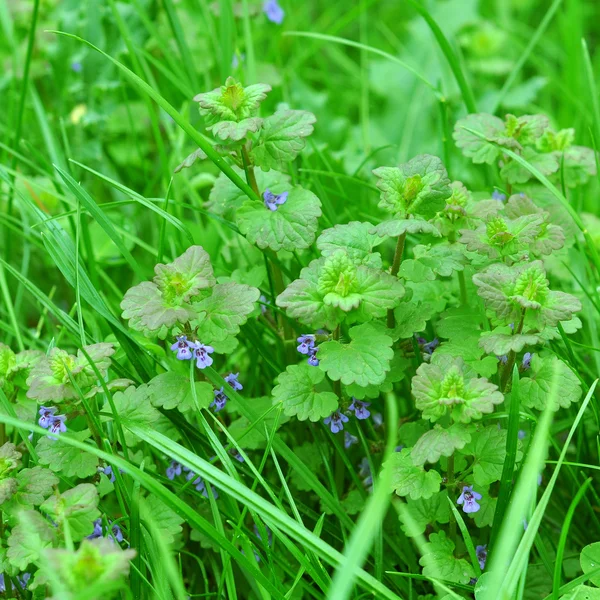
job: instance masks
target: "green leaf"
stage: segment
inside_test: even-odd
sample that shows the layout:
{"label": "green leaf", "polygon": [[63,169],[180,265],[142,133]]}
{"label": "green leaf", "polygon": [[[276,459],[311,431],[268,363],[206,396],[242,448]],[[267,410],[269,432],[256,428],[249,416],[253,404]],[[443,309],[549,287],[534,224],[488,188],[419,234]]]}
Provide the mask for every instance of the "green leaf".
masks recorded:
{"label": "green leaf", "polygon": [[394,310],[395,320],[396,326],[394,330],[393,338],[407,339],[412,337],[414,333],[425,331],[428,322],[433,315],[433,307],[429,304],[415,303],[410,301],[400,303]]}
{"label": "green leaf", "polygon": [[[520,382],[520,395],[522,405],[528,408],[532,408],[542,411],[548,408],[555,412],[561,408],[567,408],[573,403],[578,402],[581,396],[581,384],[579,379],[566,363],[554,355],[550,354],[536,354],[532,357],[530,369],[527,373],[528,377],[523,377]],[[554,376],[556,377],[559,394],[551,394]]]}
{"label": "green leaf", "polygon": [[324,372],[318,368],[305,364],[287,366],[285,373],[280,374],[277,379],[277,384],[272,391],[274,403],[281,403],[285,414],[289,416],[295,416],[302,421],[308,419],[314,422],[328,416],[338,408],[338,399],[335,393],[327,391],[317,391],[316,386],[322,382],[325,376]]}
{"label": "green leaf", "polygon": [[231,140],[236,142],[243,139],[251,132],[256,133],[262,127],[263,119],[256,117],[250,117],[239,122],[231,121],[221,121],[213,125],[209,129],[212,131],[213,135],[221,140]]}
{"label": "green leaf", "polygon": [[451,196],[450,181],[446,170],[440,159],[431,155],[423,154],[415,157],[408,162],[397,167],[381,167],[372,171],[378,177],[377,186],[381,191],[379,207],[399,218],[404,219],[409,215],[417,215],[429,220],[444,208],[446,199]]}
{"label": "green leaf", "polygon": [[[559,162],[554,154],[540,154],[529,148],[525,148],[523,152],[523,157],[530,165],[538,170],[541,174],[546,176],[555,173],[559,168]],[[501,169],[500,174],[502,178],[512,185],[525,183],[533,177],[530,171],[516,161],[508,159]]]}
{"label": "green leaf", "polygon": [[93,523],[101,514],[97,509],[99,499],[96,487],[88,483],[83,483],[58,495],[51,496],[40,506],[40,510],[45,513],[56,523],[64,527],[67,522],[73,541],[80,541],[86,536],[91,534],[94,528]]}
{"label": "green leaf", "polygon": [[149,496],[142,499],[142,504],[143,518],[151,520],[159,530],[162,540],[168,544],[172,544],[175,540],[175,536],[181,533],[182,529],[181,525],[185,520],[176,513],[161,500],[155,496]]}
{"label": "green leaf", "polygon": [[[59,435],[56,440],[45,437],[41,438],[38,442],[36,448],[40,464],[47,465],[53,472],[61,472],[67,477],[85,478],[93,475],[97,472],[98,460],[96,456],[73,447],[61,441],[61,436]],[[90,432],[87,430],[82,432],[70,433],[69,435],[79,441],[82,442],[90,438]]]}
{"label": "green leaf", "polygon": [[590,148],[579,146],[573,146],[560,153],[556,153],[559,164],[563,161],[564,166],[563,170],[564,174],[565,183],[568,187],[573,188],[587,183],[590,178],[596,175],[596,161],[594,151]]}
{"label": "green leaf", "polygon": [[393,340],[370,323],[352,327],[349,331],[351,342],[346,345],[334,340],[322,343],[319,347],[319,368],[326,372],[330,379],[336,381],[340,380],[345,385],[356,383],[362,387],[381,384],[385,379],[385,375],[390,369],[390,362],[394,355],[392,348]]}
{"label": "green leaf", "polygon": [[524,145],[530,145],[535,143],[543,134],[549,126],[549,119],[544,115],[522,115],[518,117],[507,113],[505,121],[505,131],[507,135],[517,140]]}
{"label": "green leaf", "polygon": [[429,539],[429,543],[425,544],[422,557],[420,558],[419,562],[423,568],[423,575],[429,577],[462,584],[468,584],[475,575],[474,571],[470,563],[464,559],[457,559],[454,554],[455,544],[448,538],[443,530],[438,533],[432,533]]}
{"label": "green leaf", "polygon": [[[74,400],[79,398],[79,393],[71,382],[71,376],[75,381],[77,386],[85,392],[97,379],[96,374],[80,349],[76,357],[58,348],[53,348],[48,355],[40,359],[32,369],[27,380],[28,389],[27,397],[36,400],[40,403],[49,402],[58,402],[69,399]],[[83,347],[101,374],[105,376],[111,363],[110,358],[115,352],[113,344],[107,343],[101,343]]]}
{"label": "green leaf", "polygon": [[313,125],[316,121],[316,117],[311,112],[296,110],[282,110],[264,119],[258,138],[250,153],[250,157],[254,164],[266,171],[270,169],[285,169],[287,164],[296,158],[305,146],[305,138],[313,133]]}
{"label": "green leaf", "polygon": [[8,478],[0,480],[0,506],[7,502],[13,497],[17,490],[17,483],[16,479],[12,478]]}
{"label": "green leaf", "polygon": [[591,587],[584,584],[580,584],[582,585],[577,586],[570,591],[564,595],[560,597],[560,600],[600,600],[600,589]]}
{"label": "green leaf", "polygon": [[361,513],[364,509],[366,501],[363,495],[358,489],[352,489],[345,498],[342,499],[341,504],[347,514],[352,515]]}
{"label": "green leaf", "polygon": [[454,421],[468,424],[472,419],[479,419],[485,414],[493,412],[494,406],[503,402],[504,398],[496,385],[483,378],[477,378],[474,370],[465,364],[462,358],[441,354],[436,351],[433,355],[430,363],[421,364],[412,380],[412,392],[415,398],[417,409],[422,411],[423,418],[435,421],[439,419],[449,410]]}
{"label": "green leaf", "polygon": [[[237,209],[248,199],[247,194],[234,184],[229,177],[222,173],[220,173],[213,186],[209,195],[208,208],[213,212],[223,217],[228,220],[234,220]],[[274,193],[280,193],[290,189],[290,178],[289,176],[274,170],[267,172],[259,170],[255,172],[258,189],[262,193],[268,188]],[[245,177],[244,170],[234,166],[233,169],[240,177]]]}
{"label": "green leaf", "polygon": [[[492,165],[500,157],[500,150],[496,144],[500,142],[504,135],[504,122],[500,119],[492,115],[484,113],[477,113],[468,115],[456,123],[453,135],[456,144],[461,150],[464,156],[471,158],[475,164],[485,163]],[[474,130],[485,136],[482,138],[467,130]]]}
{"label": "green leaf", "polygon": [[269,210],[264,204],[251,200],[245,201],[237,211],[237,223],[240,230],[250,242],[262,249],[267,248],[277,251],[282,249],[292,251],[308,248],[313,244],[318,225],[317,221],[321,214],[321,202],[313,193],[299,186],[294,186],[288,190],[289,194],[286,202],[273,211]]}
{"label": "green leaf", "polygon": [[170,264],[159,264],[154,267],[156,275],[152,282],[143,282],[129,289],[121,303],[122,317],[129,320],[129,326],[148,337],[157,335],[163,340],[168,334],[170,329],[178,323],[186,323],[195,316],[190,303],[194,297],[215,284],[215,280],[209,256],[201,246],[192,246]]}
{"label": "green leaf", "polygon": [[[306,442],[295,447],[294,451],[297,457],[314,473],[320,473],[323,467],[323,456],[317,444],[310,442]],[[307,483],[296,471],[292,470],[291,473],[291,481],[297,489],[308,492],[312,489]],[[324,452],[328,455],[328,451],[325,448]]]}
{"label": "green leaf", "polygon": [[508,326],[496,327],[491,331],[483,332],[480,337],[479,344],[487,354],[493,354],[498,356],[507,355],[510,351],[519,352],[526,346],[532,346],[536,344],[540,341],[540,336],[533,334],[517,334]]}
{"label": "green leaf", "polygon": [[[147,385],[147,394],[152,406],[161,407],[167,410],[171,410],[176,408],[183,413],[196,409],[190,383],[189,377],[172,371],[154,377]],[[195,382],[196,394],[199,408],[207,408],[214,398],[212,385],[206,382]]]}
{"label": "green leaf", "polygon": [[453,455],[455,450],[461,450],[471,439],[471,434],[469,429],[463,425],[456,423],[445,429],[438,425],[421,436],[412,449],[411,454],[414,464],[418,466],[423,466],[426,462],[435,463],[443,456],[448,457]]}
{"label": "green leaf", "polygon": [[255,303],[260,295],[260,291],[256,288],[233,282],[214,285],[210,296],[206,297],[192,305],[197,317],[193,324],[198,327],[198,338],[207,344],[222,341],[227,337],[237,335],[240,329],[254,309]]}
{"label": "green leaf", "polygon": [[425,220],[420,218],[414,219],[396,219],[382,222],[373,228],[368,232],[381,238],[396,237],[405,234],[425,233],[437,237],[441,237],[439,230],[432,224]]}
{"label": "green leaf", "polygon": [[[595,542],[584,547],[581,552],[580,557],[580,563],[584,574],[596,569],[600,566],[600,542]],[[595,586],[600,586],[600,575],[596,574],[589,579]]]}
{"label": "green leaf", "polygon": [[20,467],[22,454],[17,449],[15,445],[11,442],[5,442],[0,448],[0,479],[4,479],[11,476],[15,470]]}
{"label": "green leaf", "polygon": [[440,523],[444,524],[449,522],[450,518],[450,510],[447,498],[447,491],[444,490],[431,496],[428,500],[422,498],[415,500],[408,498],[405,510],[409,518],[403,520],[400,516],[401,525],[404,532],[408,537],[415,537],[424,533],[429,524]]}
{"label": "green leaf", "polygon": [[324,257],[332,256],[337,250],[344,250],[350,259],[357,265],[362,264],[375,268],[381,268],[381,257],[379,253],[373,253],[373,248],[381,243],[381,239],[376,235],[372,234],[373,225],[368,222],[353,221],[347,224],[336,225],[332,228],[324,230],[318,238],[316,244]]}
{"label": "green leaf", "polygon": [[45,549],[52,545],[55,538],[55,530],[45,518],[39,513],[33,510],[19,512],[19,524],[12,529],[8,542],[7,558],[10,564],[19,571],[25,571],[28,565],[37,561],[40,557]]}
{"label": "green leaf", "polygon": [[489,493],[482,492],[482,498],[478,502],[480,509],[475,513],[470,513],[469,516],[474,519],[475,524],[479,529],[488,526],[492,526],[498,499],[490,496]]}
{"label": "green leaf", "polygon": [[449,277],[456,271],[463,271],[465,262],[464,252],[461,245],[456,244],[448,245],[442,244],[432,245],[418,245],[413,248],[413,259],[409,259],[403,260],[400,268],[399,275],[410,281],[418,283],[429,280],[432,281],[436,279],[436,275],[443,277]]}
{"label": "green leaf", "polygon": [[254,84],[245,88],[232,77],[228,77],[224,85],[209,92],[199,94],[194,97],[194,101],[198,102],[200,113],[205,119],[208,125],[224,120],[238,122],[253,116],[257,113],[260,104],[266,97],[267,93],[271,91],[271,87],[266,84]]}
{"label": "green leaf", "polygon": [[[474,457],[473,468],[474,480],[477,485],[484,487],[500,479],[506,454],[506,447],[507,431],[503,429],[498,429],[497,425],[491,425],[472,432],[471,440],[460,452],[464,455]],[[516,460],[519,461],[523,454],[518,450]]]}
{"label": "green leaf", "polygon": [[10,347],[0,342],[0,388],[4,387],[7,378],[15,369],[17,365],[16,355],[15,354]]}
{"label": "green leaf", "polygon": [[442,478],[440,474],[434,469],[427,471],[413,463],[410,449],[405,448],[398,452],[393,453],[389,459],[383,464],[384,468],[391,469],[391,490],[396,492],[400,496],[410,496],[414,501],[421,498],[428,499],[439,491]]}
{"label": "green leaf", "polygon": [[28,509],[41,504],[52,492],[54,487],[58,485],[59,480],[53,472],[48,469],[38,466],[24,469],[17,474],[16,479],[18,486],[15,494],[11,501],[10,506],[5,509],[8,511],[15,511],[17,507]]}
{"label": "green leaf", "polygon": [[377,398],[383,393],[391,392],[395,384],[402,380],[406,375],[406,370],[411,365],[411,361],[403,357],[403,352],[396,351],[393,358],[390,363],[390,369],[387,373],[383,383],[376,385],[360,386],[355,383],[344,386],[347,396],[361,400],[365,398]]}

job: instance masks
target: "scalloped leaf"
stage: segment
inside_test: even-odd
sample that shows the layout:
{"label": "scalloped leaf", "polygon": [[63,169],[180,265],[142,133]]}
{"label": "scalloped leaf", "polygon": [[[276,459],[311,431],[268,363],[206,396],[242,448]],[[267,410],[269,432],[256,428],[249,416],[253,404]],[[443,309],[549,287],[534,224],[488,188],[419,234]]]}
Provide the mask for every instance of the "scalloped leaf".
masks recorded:
{"label": "scalloped leaf", "polygon": [[323,231],[317,239],[316,244],[324,257],[330,256],[340,249],[344,250],[353,262],[366,265],[375,268],[381,268],[381,257],[379,253],[373,253],[373,248],[383,242],[380,238],[372,233],[373,225],[368,222],[353,221],[347,224],[339,224]]}
{"label": "scalloped leaf", "polygon": [[[147,385],[147,393],[152,406],[170,410],[177,408],[180,412],[185,413],[195,409],[196,406],[192,392],[189,377],[173,371],[169,371],[161,374],[150,380]],[[199,408],[207,408],[212,402],[214,398],[212,385],[206,382],[195,382],[196,396]]]}
{"label": "scalloped leaf", "polygon": [[335,381],[341,380],[344,385],[355,383],[363,387],[370,385],[377,385],[384,382],[386,374],[390,369],[390,362],[395,354],[391,347],[394,340],[369,323],[350,328],[349,333],[351,341],[348,345],[335,340],[322,343],[319,347],[319,368],[326,372],[329,378]]}
{"label": "scalloped leaf", "polygon": [[418,562],[423,568],[423,575],[440,580],[462,584],[468,584],[475,577],[475,573],[470,563],[464,559],[457,559],[454,554],[455,545],[446,535],[444,531],[437,533],[432,533],[429,538],[429,542],[423,547],[423,555]]}
{"label": "scalloped leaf", "polygon": [[250,242],[262,249],[269,248],[275,251],[284,250],[293,251],[310,247],[314,241],[318,225],[317,221],[321,214],[321,202],[313,193],[299,186],[294,186],[289,191],[289,195],[286,202],[273,211],[269,210],[264,204],[254,201],[245,201],[237,211],[237,223],[240,230]]}
{"label": "scalloped leaf", "polygon": [[441,233],[434,225],[423,219],[419,218],[413,219],[396,219],[382,222],[373,228],[368,232],[381,238],[398,237],[404,234],[408,234],[423,233],[431,235],[435,237],[441,237]]}
{"label": "scalloped leaf", "polygon": [[280,374],[277,379],[277,385],[272,389],[273,402],[282,404],[284,413],[289,416],[296,416],[300,421],[309,420],[315,422],[328,416],[338,408],[338,398],[333,392],[316,390],[316,386],[324,381],[325,373],[318,368],[305,364],[289,365],[284,373]]}
{"label": "scalloped leaf", "polygon": [[[430,498],[426,499],[421,498],[417,500],[407,499],[405,511],[400,514],[401,525],[404,532],[408,537],[415,537],[422,534],[426,531],[428,525],[436,523],[447,524],[450,519],[450,511],[447,493],[445,490],[431,496]],[[409,518],[402,520],[405,512]]]}
{"label": "scalloped leaf", "polygon": [[479,340],[479,346],[488,354],[493,354],[498,356],[507,355],[510,351],[519,352],[526,346],[532,346],[542,341],[539,335],[530,333],[520,334],[516,334],[509,326],[503,326],[482,333]]}
{"label": "scalloped leaf", "polygon": [[249,117],[238,122],[232,121],[221,121],[213,125],[209,128],[212,132],[214,136],[224,141],[229,140],[236,142],[245,138],[250,132],[255,133],[261,128],[264,119],[257,117]]}
{"label": "scalloped leaf", "polygon": [[[489,114],[483,113],[477,113],[468,115],[456,123],[453,134],[456,144],[461,150],[464,156],[471,158],[474,163],[478,164],[482,163],[493,164],[500,157],[500,148],[492,142],[497,142],[503,138],[504,134],[504,122],[499,118]],[[483,138],[476,135],[467,130],[473,130],[478,132],[483,135]]]}
{"label": "scalloped leaf", "polygon": [[[39,440],[36,447],[40,464],[47,465],[53,472],[61,472],[67,477],[76,477],[81,479],[92,476],[97,472],[98,462],[98,458],[92,454],[76,448],[61,441],[60,435],[55,439],[44,437]],[[89,430],[84,430],[86,431],[70,433],[71,437],[75,438],[77,441],[84,442],[90,438],[90,434]]]}
{"label": "scalloped leaf", "polygon": [[421,436],[412,449],[411,454],[413,462],[416,466],[421,466],[428,462],[431,463],[436,463],[442,456],[447,457],[452,456],[456,450],[462,449],[471,439],[471,434],[469,429],[462,424],[456,423],[445,429],[438,425]]}
{"label": "scalloped leaf", "polygon": [[390,489],[400,496],[410,496],[413,500],[417,500],[421,498],[427,499],[439,492],[442,479],[440,474],[435,470],[425,471],[422,467],[416,466],[413,462],[410,449],[405,448],[398,452],[393,453],[388,460],[384,463],[383,468],[391,470],[391,480]]}

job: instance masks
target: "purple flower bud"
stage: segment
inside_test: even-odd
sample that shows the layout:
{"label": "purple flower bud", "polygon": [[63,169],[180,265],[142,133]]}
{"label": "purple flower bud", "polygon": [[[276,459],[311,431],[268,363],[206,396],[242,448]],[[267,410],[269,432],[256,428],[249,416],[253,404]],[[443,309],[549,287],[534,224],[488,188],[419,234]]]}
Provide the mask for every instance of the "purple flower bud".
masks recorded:
{"label": "purple flower bud", "polygon": [[89,535],[86,538],[90,540],[102,537],[102,522],[101,518],[99,518],[94,521],[93,526],[93,532]]}
{"label": "purple flower bud", "polygon": [[355,436],[346,431],[344,431],[344,447],[347,449],[358,442],[358,438]]}
{"label": "purple flower bud", "polygon": [[76,61],[75,61],[71,63],[71,68],[73,72],[79,73],[83,70],[83,66],[80,62]]}
{"label": "purple flower bud", "polygon": [[239,371],[238,373],[231,373],[224,378],[225,382],[229,384],[234,390],[239,391],[243,389],[242,383],[241,385],[238,380],[239,375]]}
{"label": "purple flower bud", "polygon": [[214,399],[210,406],[211,407],[215,407],[215,412],[218,412],[224,408],[227,402],[228,398],[224,392],[224,388],[222,387],[218,390],[214,389]]}
{"label": "purple flower bud", "polygon": [[383,417],[381,413],[375,413],[373,416],[373,423],[375,428],[381,427],[383,423]]}
{"label": "purple flower bud", "polygon": [[171,350],[177,352],[177,360],[188,360],[193,358],[193,354],[191,349],[195,346],[190,342],[188,341],[186,335],[177,336],[177,341],[171,346]]}
{"label": "purple flower bud", "polygon": [[431,342],[427,342],[426,338],[419,336],[415,336],[417,343],[421,346],[423,351],[430,355],[432,354],[434,350],[438,347],[440,343],[438,338],[434,338]]}
{"label": "purple flower bud", "polygon": [[265,295],[261,294],[259,298],[260,305],[260,309],[263,316],[267,311],[267,306],[269,303]]}
{"label": "purple flower bud", "polygon": [[193,355],[196,360],[196,364],[197,368],[202,369],[212,365],[213,359],[208,355],[214,352],[214,348],[197,341],[192,345],[193,351]]}
{"label": "purple flower bud", "polygon": [[41,406],[38,412],[41,416],[38,420],[38,425],[46,430],[52,424],[53,418],[58,409],[57,407],[47,407]]}
{"label": "purple flower bud", "polygon": [[359,464],[359,475],[364,485],[370,492],[372,489],[373,480],[368,458],[364,457]]}
{"label": "purple flower bud", "polygon": [[523,430],[518,430],[518,438],[519,440],[523,440],[526,436],[526,432]]}
{"label": "purple flower bud", "polygon": [[522,368],[523,370],[527,370],[530,368],[533,355],[532,353],[528,352],[526,352],[523,357],[522,360]]}
{"label": "purple flower bud", "polygon": [[338,410],[333,413],[328,417],[324,418],[324,424],[329,425],[332,433],[336,434],[344,429],[343,424],[349,421],[348,417],[342,413]]}
{"label": "purple flower bud", "polygon": [[313,349],[315,345],[315,335],[311,334],[304,334],[297,338],[297,342],[300,344],[296,347],[298,352],[304,355],[309,355]]}
{"label": "purple flower bud", "polygon": [[243,456],[234,448],[232,448],[229,452],[233,457],[236,460],[241,463],[245,462],[245,460]]}
{"label": "purple flower bud", "polygon": [[495,189],[492,194],[492,199],[502,202],[506,201],[506,195],[502,193]]}
{"label": "purple flower bud", "polygon": [[289,192],[285,191],[280,194],[274,194],[268,189],[266,189],[263,195],[264,203],[267,208],[272,211],[276,211],[279,205],[283,205],[287,201]]}
{"label": "purple flower bud", "polygon": [[176,461],[172,460],[169,466],[166,470],[166,474],[169,480],[174,480],[175,477],[181,475],[182,471],[182,465]]}
{"label": "purple flower bud", "polygon": [[317,352],[319,351],[319,347],[313,347],[312,352],[309,356],[307,361],[310,366],[319,366],[319,360],[317,357]]}
{"label": "purple flower bud", "polygon": [[462,492],[457,501],[457,504],[463,505],[463,512],[468,513],[474,513],[480,510],[480,506],[476,501],[481,499],[482,495],[475,491],[474,491],[472,486],[464,486]]}
{"label": "purple flower bud", "polygon": [[500,356],[496,356],[496,357],[500,363],[504,365],[507,364],[508,360],[508,356],[506,355],[502,355]]}
{"label": "purple flower bud", "polygon": [[487,544],[483,545],[477,545],[476,548],[476,556],[479,563],[480,568],[483,570],[485,567],[486,562],[487,558]]}
{"label": "purple flower bud", "polygon": [[124,538],[121,529],[118,524],[114,524],[111,528],[111,534],[112,532],[111,538],[113,538],[119,543],[123,542]]}
{"label": "purple flower bud", "polygon": [[360,401],[352,397],[353,403],[349,406],[349,410],[354,411],[355,415],[357,419],[362,420],[367,419],[370,415],[370,411],[366,410],[369,405],[370,407],[370,403]]}
{"label": "purple flower bud", "polygon": [[237,53],[233,55],[232,60],[232,69],[237,69],[240,64],[240,63],[245,61],[245,54],[243,53]]}
{"label": "purple flower bud", "polygon": [[285,13],[281,7],[276,0],[266,0],[263,5],[263,11],[266,16],[268,20],[278,25],[282,23],[285,15]]}

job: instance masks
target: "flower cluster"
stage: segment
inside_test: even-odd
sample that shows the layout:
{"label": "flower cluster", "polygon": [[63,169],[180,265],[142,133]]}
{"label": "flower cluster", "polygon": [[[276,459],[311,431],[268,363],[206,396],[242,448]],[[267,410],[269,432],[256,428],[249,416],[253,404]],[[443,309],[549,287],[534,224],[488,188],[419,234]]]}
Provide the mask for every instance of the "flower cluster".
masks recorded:
{"label": "flower cluster", "polygon": [[[43,428],[48,430],[53,434],[65,433],[67,430],[65,423],[67,419],[66,415],[56,415],[58,408],[56,407],[47,407],[43,406],[39,408],[38,414],[41,416],[38,420],[38,425]],[[52,436],[47,436],[52,439],[57,439]]]}
{"label": "flower cluster", "polygon": [[195,359],[197,368],[202,369],[212,365],[213,361],[212,357],[209,355],[214,352],[214,348],[212,346],[206,345],[198,341],[190,342],[185,335],[177,336],[177,341],[171,346],[171,350],[177,353],[177,360],[190,360]]}
{"label": "flower cluster", "polygon": [[[343,424],[348,422],[349,418],[338,409],[329,416],[324,419],[324,424],[329,425],[333,434],[337,433],[343,430],[344,428]],[[348,407],[348,411],[353,411],[356,418],[360,420],[368,419],[371,414],[367,408],[371,404],[368,402],[360,401],[353,397],[352,402]],[[354,436],[346,437],[345,435],[345,447],[347,448],[352,445]]]}
{"label": "flower cluster", "polygon": [[317,358],[317,354],[319,347],[315,345],[316,341],[316,336],[313,334],[304,334],[297,338],[298,345],[297,347],[297,351],[302,354],[308,356],[308,364],[312,366],[319,366],[319,359]]}
{"label": "flower cluster", "polygon": [[[118,524],[113,524],[109,519],[108,524],[107,532],[110,540],[120,543],[124,541],[124,538],[121,529]],[[105,536],[104,535],[104,530],[102,524],[102,520],[103,519],[99,518],[94,521],[93,526],[94,526],[93,531],[90,535],[87,536],[87,539],[91,540]]]}
{"label": "flower cluster", "polygon": [[[214,399],[210,406],[215,408],[215,412],[221,411],[227,403],[228,397],[223,386],[220,388],[214,390]],[[239,373],[229,373],[224,379],[227,384],[235,391],[239,391],[243,389],[242,384],[238,381]]]}

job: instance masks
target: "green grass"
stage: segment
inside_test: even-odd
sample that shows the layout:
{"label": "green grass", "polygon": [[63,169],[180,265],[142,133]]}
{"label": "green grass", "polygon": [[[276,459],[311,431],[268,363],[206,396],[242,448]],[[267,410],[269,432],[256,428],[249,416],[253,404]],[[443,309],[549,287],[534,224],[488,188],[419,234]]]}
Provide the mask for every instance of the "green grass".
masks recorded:
{"label": "green grass", "polygon": [[[385,416],[383,429],[360,421],[352,450],[318,422],[287,420],[279,406],[264,408],[278,374],[297,361],[293,339],[306,331],[271,301],[320,253],[315,244],[304,250],[276,253],[250,245],[235,222],[212,209],[211,189],[222,173],[246,199],[261,201],[252,185],[217,150],[198,113],[193,95],[218,87],[233,73],[247,85],[264,81],[272,86],[263,117],[283,103],[316,114],[315,133],[288,172],[292,182],[316,193],[323,205],[318,231],[343,223],[382,220],[372,168],[400,164],[423,152],[442,157],[452,178],[475,190],[504,189],[496,167],[470,164],[451,139],[455,121],[471,112],[547,114],[557,129],[575,127],[578,144],[599,147],[600,113],[598,97],[600,10],[592,0],[478,2],[474,0],[281,2],[287,14],[281,26],[266,21],[260,2],[113,0],[85,3],[0,1],[0,53],[2,58],[0,134],[0,342],[16,351],[64,348],[73,354],[84,345],[107,341],[118,345],[109,380],[87,355],[101,391],[91,400],[80,389],[69,421],[93,433],[87,441],[62,433],[65,445],[87,453],[114,467],[114,490],[99,499],[102,517],[119,522],[136,553],[124,585],[115,590],[91,589],[63,597],[156,599],[215,598],[277,600],[414,599],[425,596],[485,600],[564,598],[579,584],[598,585],[598,572],[584,573],[578,559],[583,548],[600,540],[599,490],[600,350],[600,176],[573,190],[551,180],[515,151],[504,151],[541,182],[572,243],[567,252],[547,260],[553,284],[583,300],[582,328],[571,335],[561,331],[546,347],[575,371],[586,398],[556,413],[522,407],[519,368],[514,369],[511,398],[482,421],[507,429],[506,457],[501,463],[495,515],[483,534],[450,498],[447,521],[430,526],[420,536],[408,537],[404,528],[412,519],[405,499],[389,492],[391,474],[382,466],[399,443],[399,425],[418,420],[409,383],[419,363],[412,346],[406,351],[408,375],[372,403]],[[220,389],[225,373],[241,371],[243,392],[230,392],[227,411],[215,414],[207,409],[191,381],[192,414],[161,408],[161,426],[154,428],[137,415],[121,415],[108,381],[121,377],[141,386],[171,368],[170,340],[149,339],[127,326],[119,307],[127,289],[154,276],[154,264],[170,262],[192,245],[201,245],[210,256],[217,278],[255,285],[267,299],[270,319],[260,319],[259,308],[241,329],[238,346],[196,378]],[[24,452],[23,467],[41,465],[37,442],[48,433],[35,425],[37,405],[6,386],[0,376],[0,444],[11,440]],[[430,534],[452,530],[457,553],[480,577],[477,587],[446,579],[444,573],[424,576],[419,562]],[[206,498],[181,477],[175,484],[164,473],[174,459],[206,481]],[[150,496],[159,499],[173,513],[172,540],[146,502]],[[0,564],[4,566],[7,532],[17,524],[0,505]],[[62,476],[57,488],[62,492],[83,481],[97,484],[99,476]],[[209,157],[176,174],[173,170],[198,147]],[[358,465],[365,456],[374,476],[373,494],[364,487]],[[490,553],[483,576],[474,549],[486,539]],[[467,274],[463,297],[479,312],[480,302]],[[388,240],[379,246],[386,269],[393,262],[394,244]],[[15,597],[43,598],[43,582],[38,590],[18,591]],[[522,458],[517,460],[518,431],[526,427]],[[561,398],[561,381],[557,378],[547,397]],[[409,234],[407,248],[421,242]],[[462,281],[451,279],[457,295]]]}

